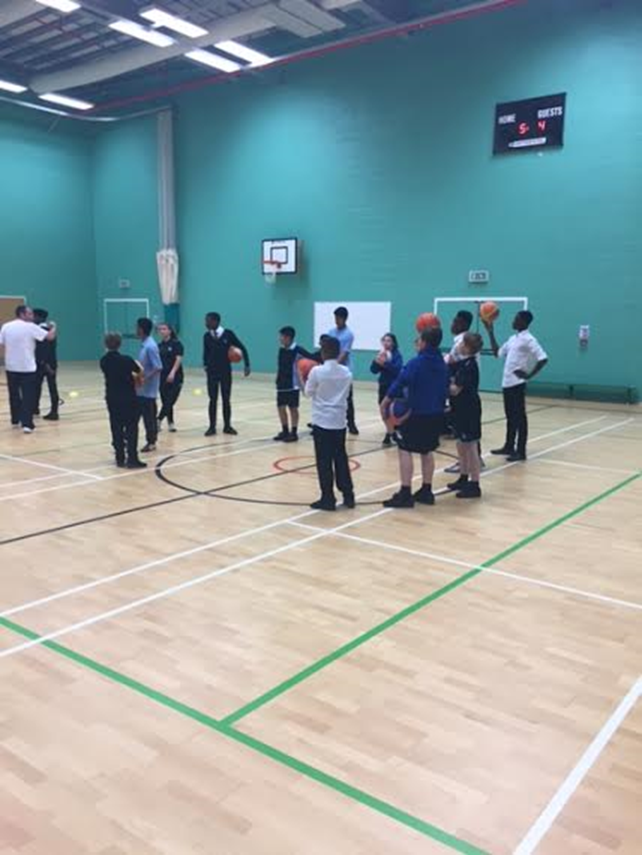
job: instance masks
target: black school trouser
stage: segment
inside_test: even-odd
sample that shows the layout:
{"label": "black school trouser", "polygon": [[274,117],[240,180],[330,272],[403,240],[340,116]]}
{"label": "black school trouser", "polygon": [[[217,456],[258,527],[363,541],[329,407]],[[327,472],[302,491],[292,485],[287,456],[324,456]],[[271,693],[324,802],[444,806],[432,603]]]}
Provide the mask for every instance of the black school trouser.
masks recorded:
{"label": "black school trouser", "polygon": [[180,395],[182,388],[182,383],[178,382],[170,383],[165,380],[161,381],[160,394],[162,405],[161,411],[158,415],[158,420],[162,421],[165,417],[171,425],[174,421],[174,407]]}
{"label": "black school trouser", "polygon": [[122,463],[127,462],[132,463],[138,460],[138,429],[139,415],[134,406],[127,408],[109,405],[108,408],[112,438],[112,445],[114,449],[117,462]]}
{"label": "black school trouser", "polygon": [[212,430],[216,428],[219,387],[221,392],[224,427],[227,428],[231,426],[231,404],[232,374],[231,369],[228,373],[216,374],[208,373],[207,378],[208,384],[209,406],[209,426]]}
{"label": "black school trouser", "polygon": [[349,429],[356,429],[355,414],[354,402],[353,397],[353,388],[351,385],[347,403],[347,424]]}
{"label": "black school trouser", "polygon": [[139,396],[138,399],[140,416],[142,417],[146,434],[146,441],[148,445],[155,445],[157,440],[158,434],[157,406],[155,398]]}
{"label": "black school trouser", "polygon": [[11,422],[14,425],[22,424],[25,428],[34,428],[33,417],[36,407],[37,372],[13,372],[7,371],[6,373],[9,397]]}
{"label": "black school trouser", "polygon": [[314,426],[313,431],[317,470],[322,500],[331,503],[335,503],[334,487],[335,479],[337,487],[344,497],[350,497],[354,496],[354,491],[346,448],[346,429],[336,430],[331,430]]}
{"label": "black school trouser", "polygon": [[37,373],[37,386],[36,391],[35,412],[39,411],[44,380],[46,379],[50,398],[50,412],[55,415],[58,414],[60,399],[57,384],[57,371],[53,369],[48,371],[45,367],[39,367]]}
{"label": "black school trouser", "polygon": [[512,451],[516,450],[520,454],[525,455],[528,435],[528,425],[525,396],[526,390],[526,382],[515,386],[503,388],[504,408],[507,422],[506,429],[505,449]]}

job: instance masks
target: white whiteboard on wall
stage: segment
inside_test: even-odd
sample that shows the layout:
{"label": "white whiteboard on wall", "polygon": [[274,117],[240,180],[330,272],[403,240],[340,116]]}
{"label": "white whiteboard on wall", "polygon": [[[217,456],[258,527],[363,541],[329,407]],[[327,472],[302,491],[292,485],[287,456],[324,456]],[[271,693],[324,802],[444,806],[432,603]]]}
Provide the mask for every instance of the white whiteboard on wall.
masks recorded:
{"label": "white whiteboard on wall", "polygon": [[339,306],[345,306],[349,312],[348,325],[355,335],[354,350],[379,351],[381,337],[391,329],[391,302],[345,302],[338,301],[334,302],[314,302],[314,343],[318,343],[319,337],[334,327],[334,310]]}

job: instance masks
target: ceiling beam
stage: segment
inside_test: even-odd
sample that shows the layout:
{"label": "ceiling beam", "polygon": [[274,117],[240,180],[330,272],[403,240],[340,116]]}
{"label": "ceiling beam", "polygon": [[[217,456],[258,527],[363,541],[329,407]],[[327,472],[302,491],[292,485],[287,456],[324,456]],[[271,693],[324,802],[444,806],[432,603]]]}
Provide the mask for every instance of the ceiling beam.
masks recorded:
{"label": "ceiling beam", "polygon": [[238,38],[254,34],[273,27],[273,23],[262,14],[265,9],[271,8],[271,4],[265,4],[222,19],[210,31],[207,35],[197,39],[178,39],[175,45],[163,49],[155,47],[143,46],[124,49],[100,59],[59,71],[37,75],[31,79],[30,86],[36,93],[59,92],[92,84],[175,58],[197,48],[207,48],[220,41]]}
{"label": "ceiling beam", "polygon": [[4,0],[0,5],[0,28],[9,26],[31,16],[45,11],[45,7],[31,0]]}

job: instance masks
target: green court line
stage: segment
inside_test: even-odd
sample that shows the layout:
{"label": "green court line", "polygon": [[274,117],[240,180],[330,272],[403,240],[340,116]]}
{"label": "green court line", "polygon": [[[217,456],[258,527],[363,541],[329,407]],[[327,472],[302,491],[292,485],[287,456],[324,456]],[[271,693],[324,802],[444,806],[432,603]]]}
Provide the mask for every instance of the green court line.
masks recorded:
{"label": "green court line", "polygon": [[475,568],[462,574],[451,582],[412,604],[303,669],[294,675],[223,718],[222,724],[229,726],[237,722],[291,689],[323,669],[410,616],[481,574],[485,569],[490,568],[575,517],[642,477],[642,473],[636,473],[529,535],[486,561]]}
{"label": "green court line", "polygon": [[[204,726],[336,792],[464,855],[489,855],[489,853],[397,807],[251,736],[226,726],[213,717],[156,690],[106,665],[53,641],[44,641],[40,645],[90,670]],[[39,634],[6,618],[0,618],[0,626],[30,640],[42,638]]]}
{"label": "green court line", "polygon": [[[304,679],[435,600],[443,596],[483,572],[484,568],[490,567],[642,477],[642,472],[629,477],[538,530],[469,572],[463,574],[452,582],[415,603],[355,639],[224,719],[219,720],[148,686],[114,669],[54,641],[42,641],[41,646],[113,682],[121,685],[228,738],[349,798],[464,855],[489,855],[489,853],[435,826],[284,752],[232,727],[229,721],[238,720],[299,683]],[[30,640],[39,640],[41,635],[9,619],[0,617],[0,626]]]}

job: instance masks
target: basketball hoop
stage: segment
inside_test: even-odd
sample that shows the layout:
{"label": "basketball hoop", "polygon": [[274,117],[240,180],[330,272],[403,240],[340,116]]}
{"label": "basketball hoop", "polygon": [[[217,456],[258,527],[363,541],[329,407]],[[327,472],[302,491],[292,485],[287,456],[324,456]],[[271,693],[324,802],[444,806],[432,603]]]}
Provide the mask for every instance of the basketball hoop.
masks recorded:
{"label": "basketball hoop", "polygon": [[266,259],[263,262],[263,273],[266,284],[274,284],[276,281],[277,275],[281,272],[282,262],[274,260]]}

